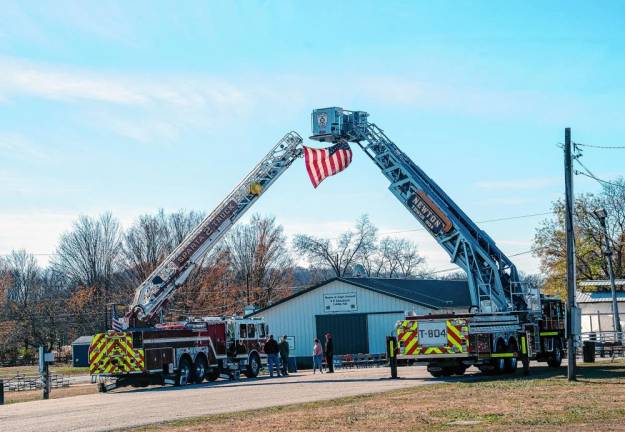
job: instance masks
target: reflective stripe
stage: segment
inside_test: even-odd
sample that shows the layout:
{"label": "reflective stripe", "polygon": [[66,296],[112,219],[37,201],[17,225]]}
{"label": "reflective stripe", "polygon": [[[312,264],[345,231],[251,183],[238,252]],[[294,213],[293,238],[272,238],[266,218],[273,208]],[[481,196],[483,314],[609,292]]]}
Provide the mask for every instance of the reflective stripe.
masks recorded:
{"label": "reflective stripe", "polygon": [[558,336],[559,334],[559,332],[539,332],[540,336]]}
{"label": "reflective stripe", "polygon": [[514,357],[514,353],[492,353],[491,356],[491,358],[507,358]]}
{"label": "reflective stripe", "polygon": [[521,338],[521,346],[522,354],[527,354],[526,339],[525,335],[524,337],[523,335]]}
{"label": "reflective stripe", "polygon": [[389,344],[389,355],[392,359],[393,358],[395,357],[394,340],[392,339],[390,339]]}

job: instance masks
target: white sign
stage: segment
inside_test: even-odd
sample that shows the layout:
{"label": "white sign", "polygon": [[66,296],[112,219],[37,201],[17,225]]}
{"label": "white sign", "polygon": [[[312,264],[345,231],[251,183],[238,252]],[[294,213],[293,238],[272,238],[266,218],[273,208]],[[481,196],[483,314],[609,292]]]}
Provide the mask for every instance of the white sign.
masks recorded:
{"label": "white sign", "polygon": [[358,310],[357,303],[357,296],[356,292],[351,292],[347,293],[324,294],[324,312],[352,312]]}
{"label": "white sign", "polygon": [[290,352],[292,353],[295,349],[295,337],[293,336],[287,336],[286,340],[287,340],[289,347]]}
{"label": "white sign", "polygon": [[443,346],[448,345],[446,321],[421,321],[418,328],[419,344],[426,347],[437,346]]}

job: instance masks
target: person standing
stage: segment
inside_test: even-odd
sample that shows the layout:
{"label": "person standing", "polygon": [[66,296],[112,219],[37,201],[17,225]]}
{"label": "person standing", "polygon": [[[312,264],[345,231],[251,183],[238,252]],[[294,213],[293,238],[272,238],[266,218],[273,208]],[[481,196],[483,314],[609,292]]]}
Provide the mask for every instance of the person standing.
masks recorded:
{"label": "person standing", "polygon": [[323,373],[322,366],[322,360],[323,350],[320,342],[319,339],[315,338],[314,340],[313,351],[313,375],[314,373],[315,375],[317,367],[319,369],[320,373]]}
{"label": "person standing", "polygon": [[280,358],[282,365],[282,373],[284,376],[288,376],[288,372],[289,350],[289,344],[287,339],[287,335],[283,335],[281,339],[279,345],[278,343],[279,349]]}
{"label": "person standing", "polygon": [[268,366],[270,377],[273,377],[273,371],[275,367],[278,378],[280,375],[280,370],[278,358],[279,349],[278,344],[275,340],[273,335],[270,335],[264,346],[264,351],[267,356],[268,362]]}
{"label": "person standing", "polygon": [[326,337],[325,348],[325,357],[328,368],[328,373],[334,373],[333,362],[333,354],[334,352],[333,341],[331,333],[328,333],[324,336]]}

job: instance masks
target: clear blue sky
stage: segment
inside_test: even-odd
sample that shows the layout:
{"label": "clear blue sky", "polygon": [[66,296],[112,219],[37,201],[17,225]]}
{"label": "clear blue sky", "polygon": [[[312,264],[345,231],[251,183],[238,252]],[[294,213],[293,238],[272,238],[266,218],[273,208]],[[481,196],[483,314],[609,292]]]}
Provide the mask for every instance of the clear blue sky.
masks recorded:
{"label": "clear blue sky", "polygon": [[[35,253],[53,253],[57,238],[78,215],[112,211],[127,226],[137,215],[162,208],[210,210],[287,130],[309,136],[311,109],[334,105],[366,112],[477,221],[549,211],[551,201],[562,195],[562,154],[556,143],[563,141],[563,127],[571,126],[575,141],[604,145],[625,144],[625,2],[485,2],[283,2],[34,2],[3,3],[0,13],[0,195],[0,254],[22,246]],[[331,236],[349,225],[364,212],[385,232],[417,228],[417,224],[386,189],[386,181],[357,148],[351,168],[313,190],[300,160],[262,199],[254,211],[276,215],[287,231]],[[528,250],[539,217],[483,225],[504,251],[511,254]],[[609,179],[624,174],[624,153],[587,150],[583,161],[599,175]],[[405,234],[417,242],[433,268],[449,267],[447,258],[430,238],[419,232]],[[526,254],[516,260],[522,271],[537,271],[537,261]],[[597,192],[598,184],[578,176],[577,191]]]}

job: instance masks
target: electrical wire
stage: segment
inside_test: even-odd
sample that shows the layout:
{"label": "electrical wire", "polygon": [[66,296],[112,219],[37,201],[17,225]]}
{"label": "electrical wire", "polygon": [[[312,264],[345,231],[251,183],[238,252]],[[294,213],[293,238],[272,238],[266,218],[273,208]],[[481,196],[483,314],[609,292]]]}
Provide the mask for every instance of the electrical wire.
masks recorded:
{"label": "electrical wire", "polygon": [[[547,212],[535,213],[516,216],[505,217],[485,220],[478,221],[475,223],[491,223],[505,221],[521,219],[534,217],[543,216],[554,214],[554,211],[549,211]],[[381,232],[378,234],[383,235],[397,234],[401,233],[412,232],[426,231],[426,228],[416,228],[414,229],[409,229],[393,231]],[[338,238],[332,238],[337,240]]]}
{"label": "electrical wire", "polygon": [[601,184],[604,184],[617,187],[624,188],[625,188],[625,186],[615,183],[601,179],[596,176],[578,159],[580,158],[576,158],[575,161],[577,163],[586,171],[586,173],[578,171],[576,171],[576,174],[585,176],[595,180]]}
{"label": "electrical wire", "polygon": [[579,143],[573,143],[577,146],[585,147],[590,148],[600,149],[617,150],[625,150],[625,146],[607,146],[595,145]]}

